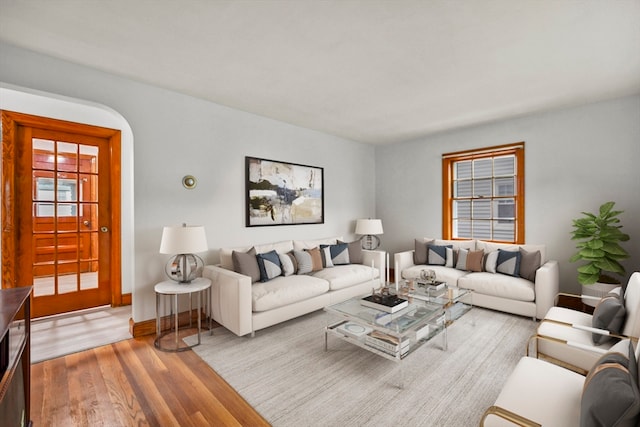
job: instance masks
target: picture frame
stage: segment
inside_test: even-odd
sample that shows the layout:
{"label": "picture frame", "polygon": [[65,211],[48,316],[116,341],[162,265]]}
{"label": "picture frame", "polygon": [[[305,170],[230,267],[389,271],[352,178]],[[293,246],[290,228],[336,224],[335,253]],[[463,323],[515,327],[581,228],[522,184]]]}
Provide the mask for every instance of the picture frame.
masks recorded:
{"label": "picture frame", "polygon": [[287,225],[324,224],[324,168],[300,164],[246,156],[245,160],[246,178],[245,188],[246,198],[246,227]]}

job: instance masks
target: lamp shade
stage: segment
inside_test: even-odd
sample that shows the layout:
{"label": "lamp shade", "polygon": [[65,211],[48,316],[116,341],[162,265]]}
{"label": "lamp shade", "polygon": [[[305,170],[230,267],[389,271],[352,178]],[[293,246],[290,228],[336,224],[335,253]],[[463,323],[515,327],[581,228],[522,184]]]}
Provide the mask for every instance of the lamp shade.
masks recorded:
{"label": "lamp shade", "polygon": [[160,250],[160,254],[186,254],[204,252],[208,250],[208,246],[205,231],[203,226],[186,226],[186,224],[182,226],[168,226],[164,227],[161,241]]}
{"label": "lamp shade", "polygon": [[358,219],[356,225],[355,234],[362,235],[374,235],[383,234],[383,230],[382,223],[380,219]]}

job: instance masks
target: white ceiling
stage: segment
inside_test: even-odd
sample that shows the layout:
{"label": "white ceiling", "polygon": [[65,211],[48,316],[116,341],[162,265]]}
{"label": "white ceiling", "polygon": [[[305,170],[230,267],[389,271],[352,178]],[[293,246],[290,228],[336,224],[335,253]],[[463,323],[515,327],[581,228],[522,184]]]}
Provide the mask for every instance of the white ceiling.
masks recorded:
{"label": "white ceiling", "polygon": [[534,112],[640,93],[640,0],[316,0],[283,1],[155,0],[0,0],[0,39],[8,43],[271,118],[366,143],[389,143],[416,138],[430,133]]}

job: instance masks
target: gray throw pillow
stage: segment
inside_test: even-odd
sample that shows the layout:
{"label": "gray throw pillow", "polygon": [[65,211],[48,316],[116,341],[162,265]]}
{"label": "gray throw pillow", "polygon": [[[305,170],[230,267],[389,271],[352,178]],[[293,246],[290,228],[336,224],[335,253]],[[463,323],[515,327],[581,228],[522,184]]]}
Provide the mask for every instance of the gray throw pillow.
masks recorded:
{"label": "gray throw pillow", "polygon": [[257,260],[256,256],[256,252],[255,248],[251,248],[250,250],[245,253],[236,251],[232,251],[232,259],[234,267],[234,271],[241,274],[251,277],[253,283],[254,283],[260,280],[260,271]]}
{"label": "gray throw pillow", "polygon": [[[348,243],[347,242],[348,248],[349,263],[356,264],[363,264],[363,258],[362,245],[361,241],[358,240]],[[338,244],[347,243],[345,242],[337,241]]]}
{"label": "gray throw pillow", "polygon": [[640,411],[640,393],[636,380],[630,372],[631,359],[635,360],[632,346],[630,346],[630,354],[626,356],[620,353],[609,352],[602,356],[591,369],[586,377],[581,400],[580,417],[580,426],[585,427],[608,426],[630,427],[637,426],[638,418]]}
{"label": "gray throw pillow", "polygon": [[521,248],[520,247],[519,251],[521,255],[519,276],[532,282],[535,282],[535,278],[537,269],[540,268],[541,262],[541,255],[540,251],[529,252]]}
{"label": "gray throw pillow", "polygon": [[[619,334],[624,324],[626,314],[626,310],[623,302],[620,296],[614,293],[609,293],[602,298],[595,307],[592,319],[592,327],[600,329],[606,329],[612,333]],[[594,344],[599,345],[612,339],[612,337],[593,333],[592,338]]]}
{"label": "gray throw pillow", "polygon": [[310,253],[306,251],[302,251],[294,250],[293,252],[298,266],[297,273],[298,275],[311,273],[313,267],[312,262],[312,258]]}
{"label": "gray throw pillow", "polygon": [[427,245],[432,243],[432,241],[426,242],[422,239],[414,239],[414,265],[418,265],[427,264]]}

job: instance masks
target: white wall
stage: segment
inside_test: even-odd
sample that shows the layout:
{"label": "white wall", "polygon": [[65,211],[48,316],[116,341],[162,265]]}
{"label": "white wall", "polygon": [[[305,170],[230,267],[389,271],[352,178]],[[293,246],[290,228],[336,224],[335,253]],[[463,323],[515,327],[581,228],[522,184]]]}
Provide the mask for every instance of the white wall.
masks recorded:
{"label": "white wall", "polygon": [[[316,238],[335,235],[352,236],[355,218],[375,216],[375,184],[372,173],[376,153],[373,147],[231,109],[209,102],[45,56],[5,44],[0,44],[0,81],[6,83],[97,103],[110,107],[123,116],[131,126],[134,138],[134,247],[135,255],[132,314],[135,322],[155,318],[154,283],[164,279],[163,270],[167,257],[158,253],[162,227],[183,222],[205,225],[211,250],[205,257],[207,262],[216,262],[218,258],[217,247],[269,242],[294,238]],[[246,228],[244,205],[244,159],[246,155],[324,167],[325,224]],[[190,173],[198,178],[198,187],[187,191],[181,184],[181,177]],[[124,264],[132,261],[123,258]]]}
{"label": "white wall", "polygon": [[441,154],[448,152],[525,141],[525,226],[526,242],[547,244],[549,257],[560,262],[561,288],[565,291],[578,292],[576,269],[579,263],[573,264],[567,261],[575,251],[575,242],[570,240],[572,219],[579,217],[582,211],[596,212],[601,203],[611,200],[616,202],[616,208],[624,211],[621,217],[624,232],[630,235],[631,241],[622,244],[633,256],[624,262],[628,275],[640,269],[640,156],[640,95],[619,99],[448,132],[408,142],[376,148],[376,211],[384,225],[383,248],[392,253],[412,249],[415,237],[441,237],[442,231]]}

